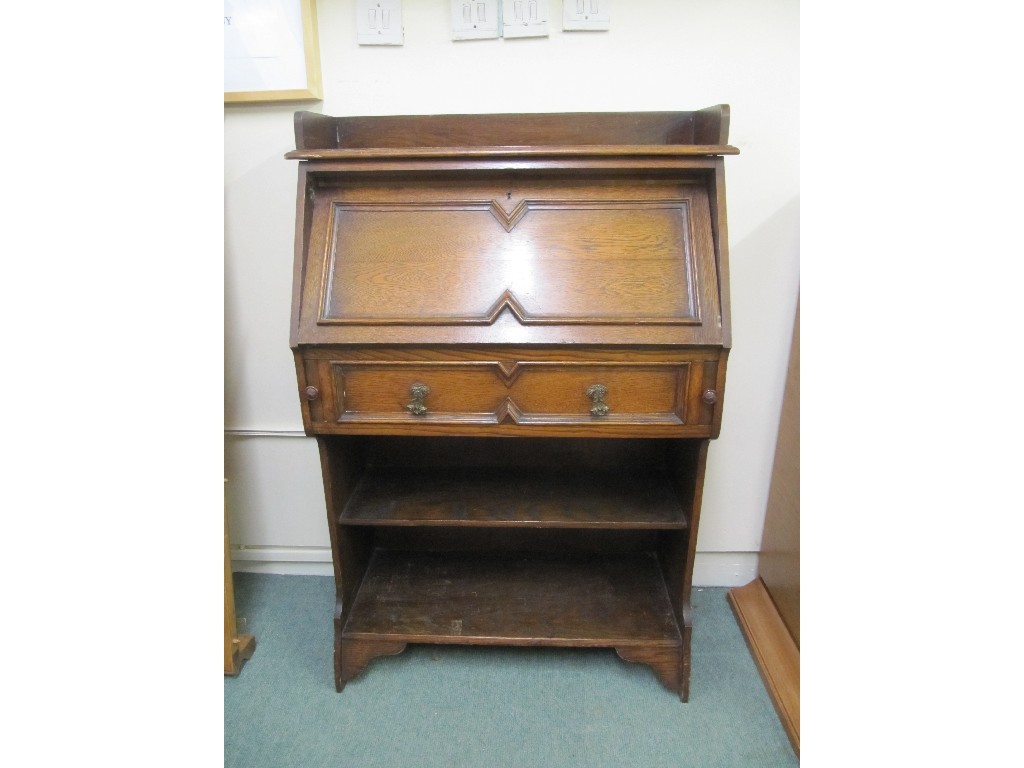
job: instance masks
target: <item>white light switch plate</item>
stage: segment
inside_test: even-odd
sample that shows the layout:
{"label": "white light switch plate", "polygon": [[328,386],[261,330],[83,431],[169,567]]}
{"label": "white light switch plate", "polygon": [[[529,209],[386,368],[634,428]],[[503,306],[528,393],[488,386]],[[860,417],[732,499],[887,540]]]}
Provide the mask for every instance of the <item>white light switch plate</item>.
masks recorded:
{"label": "white light switch plate", "polygon": [[610,10],[611,0],[563,0],[563,30],[610,30]]}
{"label": "white light switch plate", "polygon": [[356,0],[356,20],[357,42],[362,45],[404,45],[404,36],[401,0]]}
{"label": "white light switch plate", "polygon": [[503,0],[503,36],[507,38],[528,37],[540,37],[548,35],[549,8],[549,0]]}
{"label": "white light switch plate", "polygon": [[457,40],[499,38],[501,31],[500,6],[500,0],[451,0],[452,39]]}

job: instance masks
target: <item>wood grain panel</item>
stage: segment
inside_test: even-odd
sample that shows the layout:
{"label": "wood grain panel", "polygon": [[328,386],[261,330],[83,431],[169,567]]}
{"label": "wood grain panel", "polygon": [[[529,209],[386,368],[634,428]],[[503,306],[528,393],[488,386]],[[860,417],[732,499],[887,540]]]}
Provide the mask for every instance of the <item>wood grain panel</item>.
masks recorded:
{"label": "wood grain panel", "polygon": [[759,574],[781,616],[799,648],[800,642],[800,377],[799,300],[791,343],[789,362],[779,427],[759,560]]}
{"label": "wood grain panel", "polygon": [[319,323],[357,323],[442,324],[452,322],[491,323],[490,310],[506,291],[512,294],[524,312],[521,322],[699,322],[687,200],[609,204],[596,202],[524,202],[507,218],[498,204],[487,202],[396,207],[335,205]]}
{"label": "wood grain panel", "polygon": [[486,364],[449,365],[445,364],[394,363],[365,365],[351,364],[334,366],[336,389],[342,393],[337,412],[337,419],[368,419],[383,417],[413,418],[406,406],[412,402],[411,387],[417,383],[425,384],[431,389],[424,401],[431,415],[453,419],[473,414],[494,413],[506,396],[505,388],[496,375],[496,367]]}
{"label": "wood grain panel", "polygon": [[757,579],[743,587],[731,590],[727,595],[784,728],[797,755],[800,750],[800,669],[799,651],[762,581]]}
{"label": "wood grain panel", "polygon": [[[561,437],[646,435],[650,437],[708,436],[721,412],[721,399],[712,406],[700,400],[704,386],[722,377],[718,351],[702,349],[675,350],[639,349],[436,347],[359,347],[305,349],[296,354],[303,419],[308,431],[323,434],[373,434],[463,435],[480,426],[490,435],[526,436],[535,433]],[[410,389],[413,383],[425,383],[431,390],[425,401],[428,413],[415,417],[405,408],[412,400]],[[611,411],[604,417],[591,416],[592,401],[585,393],[591,384],[602,384],[609,389],[604,399]],[[308,386],[315,387],[315,398],[309,401]]]}
{"label": "wood grain panel", "polygon": [[681,391],[685,386],[686,365],[672,365],[643,367],[630,365],[572,364],[526,365],[513,387],[511,395],[516,403],[525,413],[557,415],[564,414],[589,415],[592,402],[585,394],[591,384],[602,384],[609,390],[604,400],[610,409],[610,415],[625,415],[654,417],[663,416],[682,424]]}
{"label": "wood grain panel", "polygon": [[580,343],[637,344],[714,344],[721,336],[722,323],[715,252],[706,187],[689,174],[638,181],[611,177],[525,176],[506,174],[466,174],[459,180],[396,177],[383,184],[357,179],[338,186],[335,175],[317,175],[313,182],[313,211],[303,283],[298,337],[304,343],[558,343],[572,338]]}
{"label": "wood grain panel", "polygon": [[683,284],[687,279],[678,261],[619,259],[571,264],[546,260],[473,258],[448,262],[406,261],[355,262],[347,265],[333,280],[320,324],[361,324],[441,325],[462,323],[491,324],[502,310],[511,309],[520,324],[582,324],[586,323],[647,324],[700,324],[695,314],[693,296]]}
{"label": "wood grain panel", "polygon": [[[506,419],[523,424],[540,417],[588,422],[599,418],[613,422],[625,419],[652,423],[659,420],[673,424],[684,424],[689,365],[685,363],[667,363],[643,366],[622,363],[543,363],[521,362],[511,366],[495,362],[351,362],[332,364],[332,386],[336,420],[346,422],[388,420],[419,422],[472,421],[497,424]],[[596,417],[590,412],[595,403],[587,394],[588,387],[598,383],[608,388],[604,401],[611,410],[606,417]],[[425,384],[430,390],[423,403],[429,411],[421,416],[413,415],[407,407],[413,401],[411,389],[414,384]]]}
{"label": "wood grain panel", "polygon": [[423,116],[332,116],[306,111],[295,112],[294,129],[297,150],[440,147],[487,147],[492,151],[500,147],[549,147],[555,145],[589,146],[614,145],[690,146],[704,144],[726,144],[730,117],[729,105],[717,105],[697,111],[621,112],[538,114],[464,114]]}

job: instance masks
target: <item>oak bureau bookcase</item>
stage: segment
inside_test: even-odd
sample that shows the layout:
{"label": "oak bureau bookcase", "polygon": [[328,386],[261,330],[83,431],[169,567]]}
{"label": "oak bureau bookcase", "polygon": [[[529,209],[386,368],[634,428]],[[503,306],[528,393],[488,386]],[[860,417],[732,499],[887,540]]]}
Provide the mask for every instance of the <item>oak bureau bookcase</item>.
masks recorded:
{"label": "oak bureau bookcase", "polygon": [[691,580],[708,443],[719,434],[730,333],[723,156],[738,152],[727,144],[729,110],[722,105],[691,112],[345,117],[299,112],[295,116],[298,193],[291,339],[305,430],[319,445],[336,584],[334,671],[338,691],[373,659],[421,643],[614,648],[622,659],[649,665],[663,684],[687,701],[690,675]]}

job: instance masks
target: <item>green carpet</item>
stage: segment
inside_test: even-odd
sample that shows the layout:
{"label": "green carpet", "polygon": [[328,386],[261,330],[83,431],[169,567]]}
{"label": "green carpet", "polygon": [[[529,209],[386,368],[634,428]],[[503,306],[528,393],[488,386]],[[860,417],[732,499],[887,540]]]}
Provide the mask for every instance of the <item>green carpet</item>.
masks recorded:
{"label": "green carpet", "polygon": [[332,657],[333,580],[328,577],[262,575],[235,573],[237,615],[246,619],[245,632],[256,636],[257,650],[237,678],[225,677],[225,767],[238,768],[349,768],[568,768],[669,768],[769,768],[798,765],[727,602],[725,588],[694,589],[693,666],[689,704],[662,687],[648,667],[621,661],[612,650],[411,646],[401,655],[376,659],[339,694],[334,692]]}

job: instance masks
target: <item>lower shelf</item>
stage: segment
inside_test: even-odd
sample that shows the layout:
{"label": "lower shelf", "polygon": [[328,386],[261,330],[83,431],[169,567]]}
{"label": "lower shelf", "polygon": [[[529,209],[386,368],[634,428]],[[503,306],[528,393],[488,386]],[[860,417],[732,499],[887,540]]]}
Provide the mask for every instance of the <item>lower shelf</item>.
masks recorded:
{"label": "lower shelf", "polygon": [[343,640],[373,640],[422,643],[615,647],[621,649],[637,646],[679,649],[682,637],[655,554],[524,554],[406,552],[377,549],[373,555],[342,632]]}

